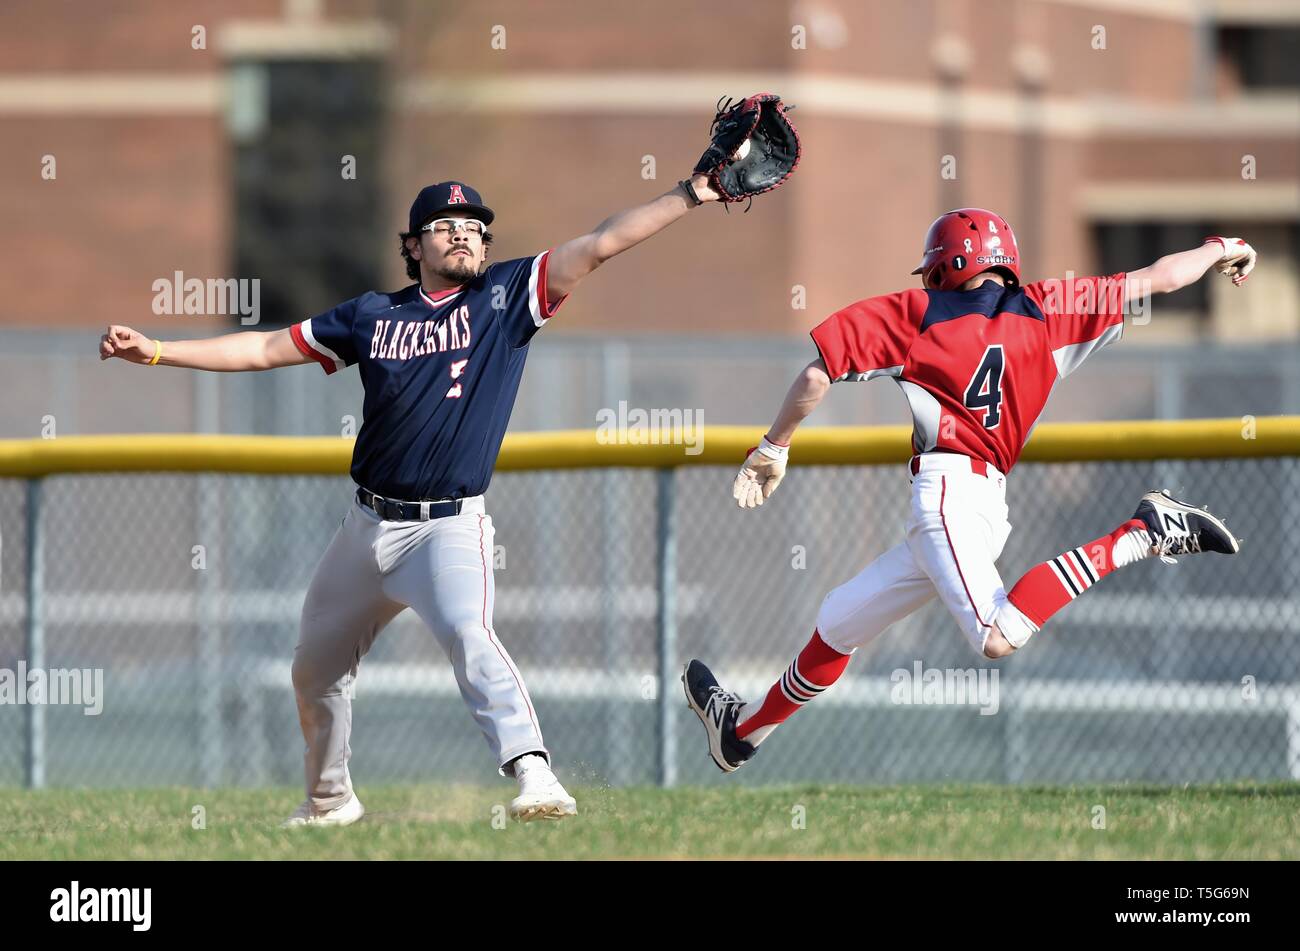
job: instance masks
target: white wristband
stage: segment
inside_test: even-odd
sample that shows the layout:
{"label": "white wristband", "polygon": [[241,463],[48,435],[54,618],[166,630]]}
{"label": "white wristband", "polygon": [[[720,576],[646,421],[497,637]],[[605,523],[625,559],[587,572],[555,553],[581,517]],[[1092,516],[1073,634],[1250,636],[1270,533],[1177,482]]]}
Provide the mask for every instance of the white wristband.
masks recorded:
{"label": "white wristband", "polygon": [[1236,255],[1240,256],[1243,250],[1249,251],[1249,246],[1243,239],[1218,236],[1210,236],[1205,239],[1204,244],[1218,243],[1222,249],[1220,261],[1228,260]]}
{"label": "white wristband", "polygon": [[789,446],[780,446],[771,442],[765,435],[757,448],[758,452],[773,460],[784,460],[788,458],[789,450]]}

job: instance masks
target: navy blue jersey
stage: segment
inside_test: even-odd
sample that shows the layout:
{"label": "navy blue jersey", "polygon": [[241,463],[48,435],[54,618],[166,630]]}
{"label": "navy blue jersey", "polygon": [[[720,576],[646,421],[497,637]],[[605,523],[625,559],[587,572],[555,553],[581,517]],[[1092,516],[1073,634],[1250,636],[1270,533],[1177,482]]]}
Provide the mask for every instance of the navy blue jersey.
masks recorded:
{"label": "navy blue jersey", "polygon": [[320,363],[327,374],[357,363],[364,388],[363,421],[354,449],[351,473],[354,482],[384,497],[411,500],[473,497],[486,491],[506,431],[532,336],[564,301],[546,302],[547,253],[490,265],[469,283],[430,296],[417,283],[394,293],[370,292],[291,327],[291,336],[300,351]]}

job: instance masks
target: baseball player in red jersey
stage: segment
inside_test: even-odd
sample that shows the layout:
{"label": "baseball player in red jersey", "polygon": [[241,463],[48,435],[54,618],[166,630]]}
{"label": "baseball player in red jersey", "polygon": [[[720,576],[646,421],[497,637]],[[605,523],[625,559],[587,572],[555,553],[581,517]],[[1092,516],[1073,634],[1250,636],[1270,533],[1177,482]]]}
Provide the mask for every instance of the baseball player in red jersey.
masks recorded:
{"label": "baseball player in red jersey", "polygon": [[836,381],[894,377],[906,395],[914,421],[910,511],[904,540],[824,598],[811,639],[764,697],[748,703],[720,686],[703,662],[690,660],[682,675],[688,702],[705,726],[711,758],[727,773],[739,768],[780,723],[836,682],[856,650],[937,595],[973,647],[989,658],[1001,658],[1022,647],[1053,615],[1113,571],[1145,559],[1206,552],[1237,553],[1238,542],[1220,519],[1161,490],[1144,494],[1134,515],[1108,533],[1035,566],[1008,589],[995,564],[1010,533],[1005,498],[1007,478],[1055,386],[1092,354],[1121,336],[1128,302],[1148,294],[1173,292],[1200,279],[1212,266],[1240,286],[1255,265],[1256,252],[1241,239],[1211,237],[1199,248],[1169,255],[1142,270],[1101,277],[1069,278],[1022,285],[1016,239],[1005,219],[984,209],[965,208],[945,213],[931,225],[918,269],[924,287],[862,300],[834,313],[811,332],[819,355],[796,378],[772,427],[736,476],[732,494],[743,509],[761,505],[783,479],[792,436]]}

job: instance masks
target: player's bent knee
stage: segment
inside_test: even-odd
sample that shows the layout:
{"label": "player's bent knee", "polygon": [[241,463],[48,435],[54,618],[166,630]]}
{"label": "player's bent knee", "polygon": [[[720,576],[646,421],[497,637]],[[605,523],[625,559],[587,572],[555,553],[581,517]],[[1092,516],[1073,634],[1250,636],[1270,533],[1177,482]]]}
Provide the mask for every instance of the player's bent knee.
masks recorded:
{"label": "player's bent knee", "polygon": [[326,695],[350,671],[335,669],[335,665],[327,664],[323,658],[301,648],[296,651],[291,667],[291,679],[296,695],[306,698],[316,698]]}
{"label": "player's bent knee", "polygon": [[823,604],[823,609],[819,611],[815,621],[815,629],[824,643],[839,653],[851,654],[871,641],[886,628],[878,624],[854,623],[852,618],[846,619],[843,615],[827,611]]}
{"label": "player's bent knee", "polygon": [[1013,653],[1016,649],[1004,636],[995,624],[990,630],[983,647],[983,655],[991,659],[999,659]]}
{"label": "player's bent knee", "polygon": [[856,644],[846,644],[843,637],[844,631],[828,631],[818,624],[815,629],[822,642],[835,651],[842,654],[852,654],[858,649]]}
{"label": "player's bent knee", "polygon": [[315,696],[322,692],[320,683],[320,679],[314,666],[301,659],[302,655],[297,654],[291,668],[291,679],[296,694],[304,697]]}
{"label": "player's bent knee", "polygon": [[310,665],[305,662],[303,652],[299,649],[295,654],[291,666],[291,679],[295,690],[301,693],[310,686],[312,678]]}

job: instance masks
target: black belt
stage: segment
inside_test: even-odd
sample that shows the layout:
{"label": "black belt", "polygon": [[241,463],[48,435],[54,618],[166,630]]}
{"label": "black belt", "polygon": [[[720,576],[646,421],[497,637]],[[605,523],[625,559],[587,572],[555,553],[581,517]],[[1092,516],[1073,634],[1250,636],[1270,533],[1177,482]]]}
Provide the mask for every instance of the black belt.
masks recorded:
{"label": "black belt", "polygon": [[420,521],[436,519],[461,514],[464,499],[416,502],[387,499],[364,488],[359,488],[356,496],[359,503],[371,509],[384,520],[405,521]]}

